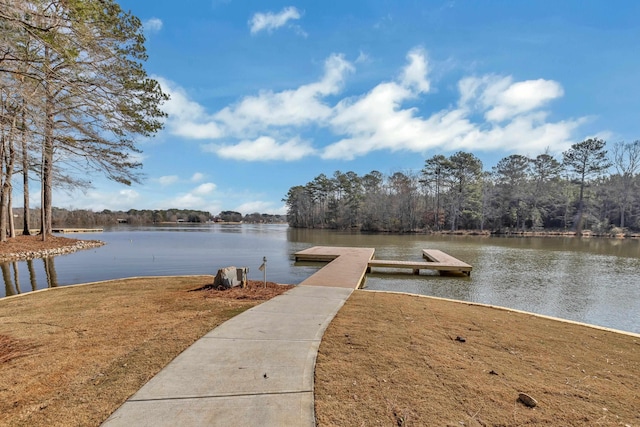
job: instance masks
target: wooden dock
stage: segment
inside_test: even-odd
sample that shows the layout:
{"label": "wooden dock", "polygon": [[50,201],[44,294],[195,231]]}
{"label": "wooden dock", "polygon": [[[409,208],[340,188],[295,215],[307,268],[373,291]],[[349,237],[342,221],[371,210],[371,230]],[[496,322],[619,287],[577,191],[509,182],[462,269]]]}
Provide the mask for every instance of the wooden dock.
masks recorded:
{"label": "wooden dock", "polygon": [[103,228],[53,228],[52,231],[54,233],[84,233],[103,232]]}
{"label": "wooden dock", "polygon": [[469,276],[472,270],[472,266],[439,250],[423,249],[423,257],[427,260],[426,262],[414,261],[378,260],[371,260],[368,264],[369,268],[368,272],[371,272],[371,267],[388,268],[411,269],[417,276],[421,270],[434,270],[440,273],[460,273]]}
{"label": "wooden dock", "polygon": [[374,259],[375,249],[369,248],[335,247],[317,246],[295,253],[295,261],[311,261],[328,262],[328,264],[306,279],[299,285],[344,287],[351,288],[357,288],[361,286],[366,273],[371,272],[372,267],[389,268],[411,269],[414,274],[419,274],[420,270],[434,270],[440,273],[452,272],[470,276],[472,266],[439,250],[423,249],[423,257],[428,261],[415,261],[379,260]]}
{"label": "wooden dock", "polygon": [[368,263],[373,257],[375,249],[371,248],[337,247],[317,246],[295,253],[295,261],[313,261],[328,262],[328,264],[299,284],[301,285],[316,286],[326,286],[350,288],[356,288],[360,287],[367,271],[368,267]]}
{"label": "wooden dock", "polygon": [[470,276],[473,267],[470,265],[454,257],[439,250],[423,249],[423,258],[429,260],[427,261],[436,268],[431,268],[433,269],[441,271],[448,271],[459,272]]}

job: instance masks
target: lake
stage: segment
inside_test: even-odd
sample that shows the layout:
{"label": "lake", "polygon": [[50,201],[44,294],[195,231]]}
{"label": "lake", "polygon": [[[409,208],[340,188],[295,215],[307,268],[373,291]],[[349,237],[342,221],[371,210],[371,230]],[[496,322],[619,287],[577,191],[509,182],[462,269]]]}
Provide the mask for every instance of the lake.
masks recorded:
{"label": "lake", "polygon": [[263,273],[257,269],[267,257],[267,280],[281,283],[298,284],[319,268],[321,264],[295,264],[293,253],[312,246],[354,246],[375,248],[377,259],[420,260],[422,248],[439,249],[474,266],[471,277],[441,276],[427,271],[416,277],[404,271],[388,274],[375,273],[367,275],[365,287],[369,289],[407,292],[503,306],[633,332],[640,333],[640,241],[631,239],[574,238],[560,237],[511,237],[404,235],[372,234],[300,229],[292,229],[284,225],[222,225],[218,224],[194,225],[181,224],[143,227],[116,226],[101,233],[66,235],[73,238],[98,239],[108,243],[102,247],[50,258],[1,264],[4,287],[0,288],[0,297],[50,287],[136,276],[215,274],[219,268],[232,265],[249,267],[249,279],[263,280]]}

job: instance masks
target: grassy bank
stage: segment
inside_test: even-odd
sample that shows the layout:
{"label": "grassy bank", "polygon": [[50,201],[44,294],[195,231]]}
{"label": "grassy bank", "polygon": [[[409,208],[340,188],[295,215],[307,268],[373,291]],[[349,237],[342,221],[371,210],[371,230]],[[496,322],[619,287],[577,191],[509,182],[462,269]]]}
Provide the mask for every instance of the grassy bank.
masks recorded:
{"label": "grassy bank", "polygon": [[64,287],[0,300],[0,426],[97,426],[164,366],[193,342],[224,321],[259,303],[285,291],[287,287],[271,284],[265,290],[260,283],[249,288],[226,291],[199,289],[213,282],[212,276],[191,276],[118,280],[76,287]]}
{"label": "grassy bank", "polygon": [[[316,369],[316,414],[319,426],[428,426],[512,426],[533,425],[566,426],[604,425],[611,426],[640,426],[640,337],[505,310],[415,296],[363,291],[355,291],[326,331],[320,347]],[[519,393],[525,393],[537,400],[537,406],[530,408],[519,400]]]}

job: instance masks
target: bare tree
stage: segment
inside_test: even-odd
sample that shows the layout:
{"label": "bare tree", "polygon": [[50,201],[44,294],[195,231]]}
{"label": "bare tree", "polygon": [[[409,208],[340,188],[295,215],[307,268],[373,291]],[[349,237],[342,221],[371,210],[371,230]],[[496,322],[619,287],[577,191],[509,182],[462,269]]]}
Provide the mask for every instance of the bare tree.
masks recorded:
{"label": "bare tree", "polygon": [[640,169],[640,140],[637,140],[632,143],[619,142],[614,144],[612,153],[613,157],[613,164],[621,179],[621,188],[618,189],[619,198],[620,220],[620,227],[625,229],[625,216],[631,206],[632,195],[638,190],[634,186],[634,179]]}
{"label": "bare tree", "polygon": [[0,178],[0,241],[7,241],[7,229],[10,228],[9,235],[11,236],[13,232],[9,226],[10,210],[10,199],[12,188],[12,178],[15,159],[14,139],[17,132],[17,127],[18,116],[17,112],[18,107],[11,93],[6,86],[0,90],[0,163],[2,167]]}
{"label": "bare tree", "polygon": [[[0,15],[3,25],[14,28],[17,34],[32,38],[37,56],[26,57],[14,46],[9,46],[2,54],[5,60],[29,65],[21,74],[37,83],[39,99],[38,114],[43,117],[41,154],[42,208],[41,232],[44,240],[51,230],[52,187],[56,171],[54,163],[63,162],[90,173],[97,172],[105,174],[108,178],[127,185],[140,179],[137,169],[142,165],[135,159],[138,152],[135,142],[136,136],[151,136],[161,128],[164,114],[158,107],[167,98],[156,81],[148,78],[142,64],[146,57],[141,22],[135,17],[122,11],[113,0],[3,0]],[[70,177],[67,182],[87,182]],[[7,71],[3,65],[0,72]]]}

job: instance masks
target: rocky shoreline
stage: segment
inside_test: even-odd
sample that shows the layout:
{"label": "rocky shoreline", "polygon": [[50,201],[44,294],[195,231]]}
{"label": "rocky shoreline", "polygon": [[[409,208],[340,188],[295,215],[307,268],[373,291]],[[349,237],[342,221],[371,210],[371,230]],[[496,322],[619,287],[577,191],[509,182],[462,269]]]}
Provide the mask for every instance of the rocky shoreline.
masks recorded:
{"label": "rocky shoreline", "polygon": [[[0,262],[32,260],[38,258],[43,258],[72,253],[77,251],[99,247],[104,245],[104,242],[96,240],[87,240],[71,239],[51,236],[44,242],[41,241],[39,236],[20,236],[20,238],[15,238],[7,242],[0,244]],[[22,241],[28,238],[27,243]]]}

